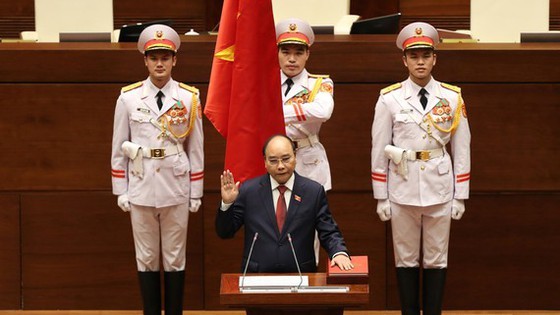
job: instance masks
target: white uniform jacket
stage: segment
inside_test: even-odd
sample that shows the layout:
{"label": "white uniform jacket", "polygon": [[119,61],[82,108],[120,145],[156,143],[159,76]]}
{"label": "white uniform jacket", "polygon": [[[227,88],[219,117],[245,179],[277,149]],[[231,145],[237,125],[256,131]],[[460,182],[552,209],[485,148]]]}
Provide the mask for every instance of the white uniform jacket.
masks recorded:
{"label": "white uniform jacket", "polygon": [[[470,175],[470,134],[465,105],[458,87],[439,82],[432,78],[425,88],[429,94],[426,109],[422,108],[418,94],[421,88],[410,80],[395,84],[382,90],[375,108],[375,116],[372,128],[371,176],[375,199],[387,199],[403,205],[426,206],[444,203],[452,199],[468,199]],[[418,151],[442,148],[446,151],[441,156],[427,160],[408,160],[408,180],[397,173],[397,165],[385,156],[384,149],[386,145],[393,145],[402,149]],[[447,151],[450,141],[451,156]],[[448,145],[444,148],[440,141]],[[455,126],[453,131],[448,130]]]}
{"label": "white uniform jacket", "polygon": [[[333,91],[334,87],[333,81],[325,75],[311,75],[305,69],[299,74],[291,79],[295,82],[286,96],[286,86],[284,82],[282,86],[283,107],[286,130],[286,134],[298,144],[296,170],[299,174],[312,179],[322,184],[325,190],[331,189],[331,177],[329,164],[324,146],[319,141],[319,133],[322,123],[326,121],[331,117],[334,107]],[[281,73],[282,83],[288,78]]]}
{"label": "white uniform jacket", "polygon": [[[156,95],[159,90],[148,79],[123,88],[117,101],[115,110],[111,161],[113,194],[118,195],[128,193],[129,201],[133,204],[158,208],[188,203],[190,198],[201,198],[203,194],[204,160],[202,120],[199,93],[196,88],[171,80],[161,89],[165,96],[162,109],[159,110],[156,101]],[[126,156],[120,146],[127,140],[142,147],[144,152],[161,148],[176,149],[175,154],[167,155],[163,158],[148,158],[145,153],[142,162],[143,176],[133,175],[133,160]],[[166,122],[176,122],[180,118],[179,123],[174,125]],[[183,135],[191,128],[187,136]]]}

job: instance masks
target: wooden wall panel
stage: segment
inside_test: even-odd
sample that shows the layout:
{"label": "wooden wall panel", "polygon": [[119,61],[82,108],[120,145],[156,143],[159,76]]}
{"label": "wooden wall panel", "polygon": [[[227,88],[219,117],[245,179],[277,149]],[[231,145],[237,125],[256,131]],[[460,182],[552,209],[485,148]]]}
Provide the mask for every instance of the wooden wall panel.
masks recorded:
{"label": "wooden wall panel", "polygon": [[[6,103],[23,103],[28,104],[12,114],[2,127],[8,138],[0,145],[5,151],[14,150],[19,158],[6,161],[0,174],[8,180],[0,183],[0,189],[49,189],[54,181],[59,189],[73,190],[88,189],[110,189],[110,173],[102,170],[109,170],[114,104],[120,86],[112,84],[98,85],[39,85],[0,85],[0,92],[6,95]],[[558,154],[558,149],[550,144],[560,136],[560,130],[555,124],[541,124],[543,117],[552,117],[557,110],[555,100],[560,97],[557,84],[493,85],[463,84],[464,96],[467,102],[472,131],[473,169],[472,189],[488,191],[511,190],[558,190],[559,186],[560,170],[548,167],[549,157]],[[371,146],[371,124],[373,120],[373,111],[381,85],[336,84],[335,89],[336,106],[332,119],[323,126],[321,136],[330,156],[335,189],[345,191],[371,189],[369,157]],[[205,120],[207,168],[218,173],[223,167],[223,140],[212,127],[209,121]],[[532,172],[519,172],[520,160],[533,160]],[[209,176],[206,183],[207,187],[217,187],[218,177]],[[539,90],[539,106],[535,107],[533,92]],[[539,137],[526,131],[538,129]],[[202,92],[205,96],[206,86],[202,85]],[[477,171],[477,165],[485,165]],[[506,141],[513,138],[516,142]],[[485,117],[497,117],[489,120]],[[24,147],[17,144],[26,143]],[[90,180],[83,181],[84,176]]]}
{"label": "wooden wall panel", "polygon": [[156,16],[160,18],[187,17],[201,17],[205,15],[206,11],[205,9],[206,5],[205,1],[201,0],[191,0],[187,1],[181,0],[169,0],[165,2],[165,5],[160,5],[154,6],[154,4],[149,2],[140,2],[133,0],[113,0],[113,10],[115,16],[127,17],[142,16],[149,17]]}
{"label": "wooden wall panel", "polygon": [[[1,118],[0,131],[4,136],[0,149],[4,152],[16,152],[3,157],[0,190],[22,194],[22,271],[24,306],[30,309],[139,308],[139,299],[128,218],[115,206],[115,198],[110,193],[109,157],[114,105],[120,87],[147,76],[141,57],[132,45],[86,44],[38,45],[1,45],[0,59],[7,61],[0,70],[0,92],[4,97],[0,105],[9,113]],[[538,231],[556,242],[551,232],[553,222],[558,222],[553,206],[558,200],[560,171],[550,166],[550,158],[558,155],[556,140],[560,135],[559,126],[549,122],[557,110],[559,70],[554,67],[559,45],[441,45],[435,78],[461,85],[467,103],[473,138],[473,199],[467,203],[467,215],[454,225],[451,266],[467,272],[459,277],[450,270],[446,304],[448,308],[481,308],[526,307],[529,302],[518,301],[500,302],[518,286],[535,280],[535,287],[523,290],[534,309],[559,307],[547,295],[537,296],[539,287],[550,291],[557,282],[538,282],[554,273],[548,262],[558,263],[556,254],[544,251],[538,237]],[[321,135],[331,162],[334,190],[328,193],[333,209],[353,254],[369,254],[372,264],[372,309],[394,308],[396,301],[391,246],[387,238],[387,226],[379,222],[374,210],[369,173],[370,130],[374,107],[380,88],[404,78],[406,74],[392,36],[322,36],[313,47],[309,67],[310,72],[330,74],[335,82],[335,111],[331,120],[324,125]],[[218,201],[218,179],[223,166],[224,141],[205,119],[206,172],[203,210],[192,216],[190,225],[186,308],[221,309],[218,292],[220,273],[240,271],[241,242],[239,237],[227,241],[216,238],[213,222]],[[174,78],[200,87],[204,104],[215,38],[200,36],[183,44]],[[473,290],[479,281],[483,283],[494,276],[504,287],[488,285],[486,300]],[[517,259],[532,269],[520,275]],[[548,259],[542,269],[535,262]],[[465,292],[461,284],[469,282],[467,288],[474,292]],[[516,252],[529,253],[525,261]],[[521,230],[524,242],[514,237]],[[483,262],[493,259],[491,266]]]}
{"label": "wooden wall panel", "polygon": [[114,20],[115,28],[119,28],[123,25],[158,20],[172,20],[174,29],[179,33],[182,34],[192,28],[199,32],[206,31],[206,9],[207,3],[203,0],[191,0],[187,1],[181,0],[167,0],[164,5],[158,5],[156,10],[152,2],[142,2],[131,0],[113,0]]}
{"label": "wooden wall panel", "polygon": [[549,10],[550,8],[550,13],[551,17],[554,16],[560,16],[560,0],[551,0],[549,1],[550,5]]}
{"label": "wooden wall panel", "polygon": [[550,24],[549,29],[552,30],[560,30],[560,0],[550,0]]}
{"label": "wooden wall panel", "polygon": [[[461,221],[453,221],[450,248],[448,278],[444,307],[449,310],[502,309],[558,309],[560,305],[555,296],[560,274],[555,266],[560,262],[560,255],[548,244],[557,244],[558,235],[554,234],[560,214],[555,210],[560,194],[512,194],[502,195],[473,193],[467,203],[467,212]],[[374,199],[369,193],[359,194],[330,192],[328,197],[335,217],[347,241],[351,254],[369,254],[371,273],[371,302],[367,309],[399,309],[399,304],[391,239],[386,230],[390,224],[384,225],[376,216]],[[219,275],[223,272],[241,272],[242,230],[232,240],[219,240],[214,231],[214,213],[206,211],[205,219],[207,247],[206,256],[206,309],[220,309],[219,300]],[[205,202],[211,198],[216,207],[219,201],[218,193],[206,197]],[[539,207],[535,209],[533,205],[535,199],[539,199]],[[536,210],[528,214],[528,209]],[[536,228],[543,233],[535,233]]]}
{"label": "wooden wall panel", "polygon": [[[363,18],[368,18],[400,12],[403,14],[401,25],[405,25],[414,21],[424,21],[432,23],[437,27],[441,28],[456,29],[470,29],[470,0],[456,0],[443,2],[435,0],[394,0],[372,1],[355,1],[350,1],[350,13],[359,15]],[[219,22],[223,0],[212,0],[207,2],[207,29],[211,29],[215,24]],[[551,30],[556,30],[560,28],[560,0],[550,0],[550,6]]]}
{"label": "wooden wall panel", "polygon": [[223,5],[223,0],[210,0],[206,2],[207,6],[206,7],[206,30],[213,30],[216,25],[220,22]]}
{"label": "wooden wall panel", "polygon": [[[154,6],[152,2],[145,2],[129,0],[113,0],[114,29],[120,28],[123,25],[158,20],[172,20],[174,28],[180,33],[186,33],[191,27],[200,32],[208,30],[206,26],[207,22],[207,2],[203,0],[191,0],[187,1],[179,0],[170,0],[165,2],[165,5]],[[31,31],[35,30],[35,21],[34,0],[20,0],[16,1],[0,0],[0,37],[11,38],[18,38],[21,31]]]}
{"label": "wooden wall panel", "polygon": [[424,0],[420,1],[416,0],[398,0],[401,14],[408,16],[451,16],[470,15],[470,0],[449,0],[444,2],[436,0]]}
{"label": "wooden wall panel", "polygon": [[[532,43],[516,44],[489,44],[439,44],[437,52],[438,58],[434,73],[435,77],[450,82],[464,83],[501,82],[506,83],[529,82],[557,82],[560,75],[560,70],[549,65],[556,63],[556,56],[550,51],[558,49],[558,45],[554,44],[541,45]],[[384,35],[380,36],[370,35],[319,35],[317,43],[312,46],[308,67],[312,73],[323,73],[330,74],[335,83],[380,83],[387,84],[404,80],[408,73],[402,62],[402,53],[395,45],[396,35]]]}
{"label": "wooden wall panel", "polygon": [[[477,191],[527,191],[544,190],[555,191],[560,190],[560,171],[550,167],[549,158],[560,153],[558,147],[553,145],[560,136],[560,129],[557,125],[540,123],[544,117],[553,117],[558,110],[557,101],[560,97],[560,90],[558,84],[525,84],[519,85],[497,84],[462,84],[463,95],[466,100],[472,136],[472,172],[471,189]],[[375,105],[382,85],[339,84],[335,82],[335,110],[331,119],[322,126],[321,137],[330,160],[334,189],[344,191],[371,190],[370,172],[371,128]],[[523,170],[523,161],[532,161],[530,170]],[[535,106],[535,91],[539,91],[538,106]]]}
{"label": "wooden wall panel", "polygon": [[2,249],[0,252],[0,259],[2,270],[0,274],[0,309],[19,309],[21,304],[21,282],[20,253],[21,249],[20,242],[20,200],[18,194],[6,193],[0,194],[0,242]]}
{"label": "wooden wall panel", "polygon": [[[560,252],[552,249],[551,244],[560,244],[560,235],[557,231],[557,223],[560,219],[558,208],[560,194],[556,192],[552,194],[506,194],[500,195],[476,194],[466,204],[467,210],[462,220],[453,222],[450,246],[450,264],[447,295],[445,306],[450,309],[560,309],[560,302],[557,298],[557,289],[560,285],[560,272],[557,267],[560,263]],[[477,305],[467,302],[477,300]]]}
{"label": "wooden wall panel", "polygon": [[[119,83],[123,85],[131,83],[135,80],[144,80],[148,74],[144,65],[143,56],[137,49],[135,43],[64,43],[59,45],[22,43],[16,44],[0,44],[0,56],[5,57],[5,67],[0,68],[0,82],[7,83],[42,83]],[[211,66],[215,37],[184,37],[186,41],[182,43],[179,51],[177,64],[174,69],[174,73],[177,80],[191,83],[208,82]],[[21,71],[23,67],[34,71]],[[44,62],[44,60],[52,60],[52,62]]]}
{"label": "wooden wall panel", "polygon": [[[484,194],[474,193],[466,203],[466,212],[461,220],[452,222],[449,250],[449,263],[444,303],[444,310],[507,309],[545,310],[560,309],[560,302],[557,298],[557,289],[560,284],[560,272],[557,267],[560,263],[560,253],[550,245],[560,243],[560,236],[557,232],[557,223],[560,218],[560,214],[557,210],[560,199],[560,194],[556,193],[508,194]],[[388,309],[399,309],[398,294],[393,260],[388,260]],[[393,254],[391,249],[388,257]]]}
{"label": "wooden wall panel", "polygon": [[25,309],[137,309],[141,306],[135,271],[135,261],[131,230],[128,215],[123,213],[115,204],[115,198],[106,192],[97,193],[48,193],[26,194],[22,196],[22,243],[23,295]]}
{"label": "wooden wall panel", "polygon": [[[403,15],[401,21],[402,26],[415,21],[422,21],[430,23],[436,27],[453,30],[462,29],[470,29],[470,0],[455,0],[442,2],[435,0],[395,0],[399,5],[400,11]],[[550,0],[550,17],[549,26],[550,30],[560,30],[560,1],[556,0]]]}
{"label": "wooden wall panel", "polygon": [[[60,45],[44,44],[0,44],[0,57],[6,62],[0,70],[0,83],[46,83],[119,83],[123,85],[145,78],[147,74],[143,61],[134,44],[81,43],[65,43]],[[556,82],[560,74],[560,69],[548,65],[556,63],[556,56],[550,52],[559,48],[554,44],[543,45],[537,44],[441,44],[438,48],[438,63],[435,69],[435,75],[442,80],[464,83],[497,82]],[[402,54],[394,44],[395,36],[355,35],[319,35],[312,49],[308,67],[314,73],[328,73],[338,83],[379,83],[388,84],[405,79],[407,74],[401,59]],[[187,37],[183,36],[187,41],[182,44],[178,57],[178,63],[174,70],[174,77],[178,80],[195,84],[208,83],[216,36]],[[21,71],[23,67],[34,71]],[[53,60],[48,64],[42,60]]]}
{"label": "wooden wall panel", "polygon": [[[172,0],[154,10],[152,4],[129,0],[114,0],[114,22],[115,28],[119,28],[124,24],[129,24],[164,19],[173,19],[175,28],[182,34],[192,28],[200,32],[210,30],[219,22],[223,0],[201,1],[203,0],[189,1]],[[365,18],[369,18],[399,12],[404,13],[400,24],[405,25],[414,21],[426,21],[439,28],[456,29],[470,29],[470,0],[456,0],[443,2],[435,0],[384,0],[382,1],[351,1],[350,8],[351,14],[357,14]],[[13,1],[0,0],[0,37],[18,37],[21,31],[34,31],[34,12],[32,0]],[[550,30],[560,30],[560,0],[550,0]]]}
{"label": "wooden wall panel", "polygon": [[399,12],[399,0],[389,0],[367,1],[355,1],[350,1],[350,14],[360,15],[362,19],[364,19],[376,17],[395,13]]}
{"label": "wooden wall panel", "polygon": [[[417,16],[443,16],[447,15],[454,16],[470,16],[470,0],[455,0],[442,2],[435,0],[396,0],[399,4],[399,8],[404,15]],[[550,0],[550,16],[560,16],[560,0]]]}
{"label": "wooden wall panel", "polygon": [[0,16],[8,15],[15,16],[28,16],[34,14],[34,0],[20,0],[16,1],[6,0],[0,0]]}
{"label": "wooden wall panel", "polygon": [[3,107],[12,104],[20,109],[3,118],[2,130],[7,137],[0,146],[4,150],[13,152],[18,158],[6,160],[0,174],[5,180],[0,183],[0,189],[43,190],[53,189],[53,186],[63,190],[104,189],[110,188],[110,148],[114,105],[119,92],[119,86],[109,85],[80,86],[76,85],[1,85],[0,90],[7,95],[3,102]]}
{"label": "wooden wall panel", "polygon": [[320,138],[326,149],[331,169],[333,187],[333,191],[371,191],[371,128],[373,120],[375,103],[379,94],[379,90],[385,86],[375,85],[339,84],[335,82],[335,109],[330,120],[323,124],[321,129]]}
{"label": "wooden wall panel", "polygon": [[[0,190],[48,190],[53,188],[53,182],[59,190],[111,190],[110,161],[114,106],[122,85],[108,84],[82,85],[71,84],[41,85],[27,85],[0,85],[0,93],[7,93],[3,104],[27,104],[12,114],[3,118],[0,130],[6,137],[0,145],[0,149],[6,152],[11,151],[19,159],[7,159],[0,171],[0,176],[6,180],[0,182]],[[203,95],[206,95],[206,86],[200,86]],[[212,126],[206,121],[206,130]]]}
{"label": "wooden wall panel", "polygon": [[[544,117],[553,117],[558,111],[558,101],[560,92],[558,84],[528,84],[508,85],[504,84],[478,85],[466,84],[462,85],[467,106],[472,135],[472,169],[471,190],[480,191],[560,191],[560,173],[549,167],[548,158],[560,153],[560,149],[553,144],[560,136],[560,129],[557,125],[543,123]],[[523,161],[532,161],[527,169]]]}
{"label": "wooden wall panel", "polygon": [[499,83],[557,83],[560,76],[560,70],[550,66],[554,59],[554,55],[550,53],[550,49],[557,49],[557,44],[550,43],[543,45],[531,43],[501,45],[488,43],[489,44],[441,44],[438,48],[438,57],[434,75],[444,81],[466,83],[482,83],[486,82]]}
{"label": "wooden wall panel", "polygon": [[[24,308],[29,310],[38,309],[142,309],[136,270],[136,265],[129,214],[122,212],[116,204],[116,197],[106,192],[89,192],[67,193],[31,193],[22,195],[22,260]],[[202,251],[202,215],[192,214],[189,221],[185,306],[191,309],[199,309],[203,307],[202,284],[203,274]]]}
{"label": "wooden wall panel", "polygon": [[[400,58],[402,54],[397,48],[394,43],[395,35],[372,36],[370,35],[342,35],[338,36],[330,35],[317,35],[315,43],[310,50],[310,57],[307,65],[311,73],[324,74],[329,74],[335,82],[364,83],[394,82],[403,78],[405,69]],[[375,69],[375,71],[364,71],[364,69]]]}
{"label": "wooden wall panel", "polygon": [[399,0],[400,11],[403,15],[401,21],[401,25],[404,26],[412,22],[421,21],[432,24],[434,27],[453,30],[462,29],[470,29],[470,0],[453,0],[449,1],[425,0],[420,1],[414,0]]}
{"label": "wooden wall panel", "polygon": [[34,0],[20,0],[16,1],[6,0],[0,0],[0,38],[18,38],[21,31],[32,31],[35,29],[34,20]]}
{"label": "wooden wall panel", "polygon": [[[372,195],[369,191],[363,192],[345,192],[329,191],[327,197],[334,217],[347,243],[348,249],[351,255],[366,255],[369,257],[370,279],[370,303],[365,309],[385,309],[387,272],[385,263],[388,258],[386,250],[387,234],[386,225],[379,221],[374,209],[375,203]],[[323,259],[320,263],[325,264],[327,260]]]}
{"label": "wooden wall panel", "polygon": [[[242,272],[241,264],[243,248],[243,230],[238,231],[237,235],[233,239],[223,240],[218,237],[215,231],[215,217],[221,198],[219,192],[214,192],[210,193],[206,192],[204,199],[204,229],[205,251],[204,261],[205,265],[205,272],[204,277],[205,283],[204,287],[205,305],[205,309],[222,309],[226,307],[220,305],[219,295],[220,289],[220,277],[221,273],[235,273]],[[209,178],[206,172],[205,180]]]}

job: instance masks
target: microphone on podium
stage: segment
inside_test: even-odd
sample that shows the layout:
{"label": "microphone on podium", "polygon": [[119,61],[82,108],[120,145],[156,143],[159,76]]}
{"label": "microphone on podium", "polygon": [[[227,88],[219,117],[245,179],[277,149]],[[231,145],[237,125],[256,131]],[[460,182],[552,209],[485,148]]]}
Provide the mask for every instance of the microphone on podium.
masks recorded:
{"label": "microphone on podium", "polygon": [[303,282],[303,277],[300,268],[296,253],[294,248],[292,240],[291,235],[290,233],[287,233],[288,240],[290,244],[293,255],[297,268],[300,278],[300,282],[297,287],[299,289],[301,286]]}
{"label": "microphone on podium", "polygon": [[300,279],[300,283],[297,287],[293,287],[291,291],[296,292],[305,293],[303,292],[312,293],[345,293],[349,292],[349,287],[327,286],[308,286],[308,285],[301,287],[304,280],[295,251],[290,233],[287,233],[288,238],[296,264]]}
{"label": "microphone on podium", "polygon": [[255,232],[252,243],[251,244],[249,252],[247,259],[247,261],[245,265],[243,273],[240,287],[243,287],[246,274],[250,261],[252,254],[253,249],[256,241],[258,237],[258,232]]}
{"label": "microphone on podium", "polygon": [[299,275],[299,284],[296,286],[292,285],[297,281],[297,276],[258,276],[250,277],[247,280],[249,284],[246,288],[244,285],[247,271],[251,258],[255,243],[258,237],[258,231],[254,235],[249,251],[243,273],[239,280],[239,290],[243,293],[284,293],[293,292],[333,293],[341,293],[348,292],[349,288],[348,287],[320,286],[308,286],[308,276],[303,277],[293,244],[292,238],[290,233],[287,234],[290,245]]}

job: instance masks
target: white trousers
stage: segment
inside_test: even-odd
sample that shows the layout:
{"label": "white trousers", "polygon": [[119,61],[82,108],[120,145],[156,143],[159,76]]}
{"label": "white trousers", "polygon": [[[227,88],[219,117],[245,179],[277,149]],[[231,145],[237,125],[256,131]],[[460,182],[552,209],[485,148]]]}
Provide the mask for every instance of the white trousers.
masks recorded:
{"label": "white trousers", "polygon": [[423,257],[422,262],[424,268],[438,269],[447,267],[448,248],[451,222],[451,214],[452,200],[443,204],[439,204],[425,207],[402,205],[391,202],[391,208],[392,214],[391,223],[396,267],[420,267],[420,249],[422,248]]}
{"label": "white trousers", "polygon": [[185,270],[186,260],[187,229],[189,214],[187,203],[168,207],[158,208],[142,206],[131,204],[131,209],[130,213],[134,240],[137,265],[137,271],[160,271],[160,251],[162,256],[164,271],[180,271]]}

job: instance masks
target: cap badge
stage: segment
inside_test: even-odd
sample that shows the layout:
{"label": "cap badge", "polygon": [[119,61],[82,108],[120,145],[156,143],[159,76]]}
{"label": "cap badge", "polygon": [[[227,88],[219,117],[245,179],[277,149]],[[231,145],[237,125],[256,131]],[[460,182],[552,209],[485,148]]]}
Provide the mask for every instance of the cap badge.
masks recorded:
{"label": "cap badge", "polygon": [[163,32],[161,30],[157,30],[159,31],[156,31],[156,38],[160,39],[161,38],[163,37]]}
{"label": "cap badge", "polygon": [[292,32],[296,31],[297,29],[297,25],[295,23],[291,23],[289,26],[289,30]]}
{"label": "cap badge", "polygon": [[422,32],[422,28],[420,27],[419,27],[415,29],[415,32],[417,36],[421,36],[423,31]]}

